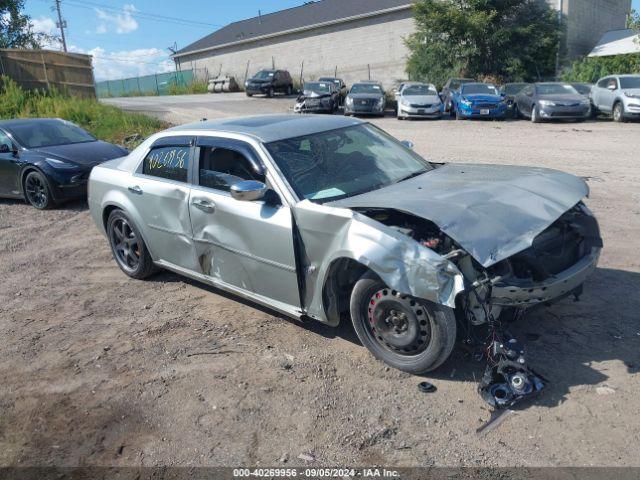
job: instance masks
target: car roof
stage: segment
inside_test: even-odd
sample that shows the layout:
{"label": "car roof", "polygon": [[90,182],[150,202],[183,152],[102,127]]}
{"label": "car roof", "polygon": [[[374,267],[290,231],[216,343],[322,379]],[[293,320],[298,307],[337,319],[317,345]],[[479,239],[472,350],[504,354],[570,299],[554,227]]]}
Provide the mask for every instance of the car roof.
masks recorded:
{"label": "car roof", "polygon": [[36,125],[51,122],[65,122],[59,118],[21,118],[23,119],[18,119],[0,120],[0,127],[4,127],[10,129],[15,126],[30,124]]}
{"label": "car roof", "polygon": [[189,131],[208,132],[213,133],[218,132],[231,133],[250,136],[264,143],[290,138],[367,123],[351,117],[337,116],[261,115],[255,116],[219,119],[196,122],[175,127],[168,130],[174,132]]}

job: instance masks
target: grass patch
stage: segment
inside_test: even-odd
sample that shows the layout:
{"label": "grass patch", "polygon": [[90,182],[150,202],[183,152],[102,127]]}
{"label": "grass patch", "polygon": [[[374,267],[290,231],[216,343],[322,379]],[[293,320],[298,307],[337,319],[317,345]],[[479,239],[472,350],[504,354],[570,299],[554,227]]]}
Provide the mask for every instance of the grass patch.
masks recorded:
{"label": "grass patch", "polygon": [[[167,128],[168,124],[142,114],[126,112],[118,108],[100,103],[96,100],[73,97],[52,89],[48,92],[34,91],[25,91],[12,80],[2,75],[0,79],[0,119],[27,118],[60,118],[73,122],[88,131],[97,138],[105,141],[122,145],[132,148],[144,138],[156,132]],[[125,138],[134,136],[139,139],[132,144],[125,142]]]}
{"label": "grass patch", "polygon": [[178,85],[173,83],[169,86],[168,93],[170,95],[178,95],[199,94],[208,92],[207,88],[209,84],[205,81],[194,81],[188,85]]}

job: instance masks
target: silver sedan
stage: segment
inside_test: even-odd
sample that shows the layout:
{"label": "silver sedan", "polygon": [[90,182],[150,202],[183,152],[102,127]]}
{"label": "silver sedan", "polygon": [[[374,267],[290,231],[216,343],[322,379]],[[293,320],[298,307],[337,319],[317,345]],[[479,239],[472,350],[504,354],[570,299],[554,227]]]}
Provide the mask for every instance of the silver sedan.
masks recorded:
{"label": "silver sedan", "polygon": [[496,325],[503,316],[510,318],[530,307],[581,292],[583,282],[595,268],[602,244],[597,222],[582,201],[589,192],[583,179],[549,169],[508,166],[432,164],[372,124],[345,117],[302,117],[287,115],[205,121],[179,127],[153,135],[126,157],[93,168],[89,183],[89,206],[94,221],[107,237],[116,262],[126,275],[141,280],[161,268],[213,285],[297,319],[312,319],[334,326],[349,317],[361,342],[378,358],[397,368],[414,373],[429,371],[443,363],[453,350],[457,326]]}

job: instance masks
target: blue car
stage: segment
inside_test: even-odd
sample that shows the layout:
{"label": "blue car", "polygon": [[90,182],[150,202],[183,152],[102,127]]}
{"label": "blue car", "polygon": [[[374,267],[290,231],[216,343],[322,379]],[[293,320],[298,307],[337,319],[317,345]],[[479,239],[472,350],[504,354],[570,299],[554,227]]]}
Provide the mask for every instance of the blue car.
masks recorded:
{"label": "blue car", "polygon": [[485,118],[504,119],[507,112],[507,103],[496,87],[492,84],[478,83],[467,83],[461,85],[457,90],[453,92],[451,114],[455,116],[458,120],[470,118]]}

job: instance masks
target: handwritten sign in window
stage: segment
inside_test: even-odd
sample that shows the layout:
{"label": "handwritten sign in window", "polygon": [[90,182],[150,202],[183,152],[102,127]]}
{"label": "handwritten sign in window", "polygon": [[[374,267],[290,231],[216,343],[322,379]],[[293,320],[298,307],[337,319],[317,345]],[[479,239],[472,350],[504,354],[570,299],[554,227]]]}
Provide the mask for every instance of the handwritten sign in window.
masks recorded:
{"label": "handwritten sign in window", "polygon": [[186,182],[189,165],[189,156],[190,148],[187,146],[171,146],[153,149],[149,152],[143,163],[143,174],[179,181]]}

